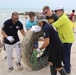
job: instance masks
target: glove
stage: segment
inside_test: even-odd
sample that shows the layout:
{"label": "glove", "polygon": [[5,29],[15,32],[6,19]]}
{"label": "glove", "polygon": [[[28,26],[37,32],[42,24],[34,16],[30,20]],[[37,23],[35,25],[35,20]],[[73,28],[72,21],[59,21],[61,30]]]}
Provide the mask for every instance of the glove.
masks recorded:
{"label": "glove", "polygon": [[37,28],[37,32],[41,31],[41,28],[38,24]]}
{"label": "glove", "polygon": [[38,47],[36,50],[39,54],[40,50]]}
{"label": "glove", "polygon": [[38,24],[37,26],[32,26],[31,31],[38,32],[42,29],[41,28]]}
{"label": "glove", "polygon": [[10,43],[14,42],[14,38],[12,36],[8,36],[7,39],[8,41],[9,39]]}

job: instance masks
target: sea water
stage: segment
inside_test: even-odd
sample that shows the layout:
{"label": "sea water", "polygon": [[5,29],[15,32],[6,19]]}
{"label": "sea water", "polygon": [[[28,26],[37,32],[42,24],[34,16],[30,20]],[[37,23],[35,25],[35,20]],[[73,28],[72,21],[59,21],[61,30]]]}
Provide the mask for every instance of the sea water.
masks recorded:
{"label": "sea water", "polygon": [[[18,9],[14,8],[2,8],[4,9],[0,8],[0,28],[1,28],[3,24],[6,20],[11,18],[12,11],[13,13],[15,11],[21,13],[25,13],[27,11],[37,11],[35,12],[39,11],[38,12],[40,11],[41,13],[41,9],[30,9],[32,8],[28,9],[24,9],[16,8]],[[21,15],[20,14],[19,19],[23,24],[24,26],[25,24],[26,20],[24,15]],[[71,8],[69,11],[67,8],[66,12],[69,13],[67,12],[71,13]]]}

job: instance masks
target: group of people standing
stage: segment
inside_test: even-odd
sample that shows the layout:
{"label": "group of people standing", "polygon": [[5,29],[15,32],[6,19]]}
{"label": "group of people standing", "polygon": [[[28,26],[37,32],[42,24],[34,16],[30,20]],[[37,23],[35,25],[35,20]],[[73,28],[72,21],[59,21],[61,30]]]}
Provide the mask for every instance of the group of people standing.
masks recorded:
{"label": "group of people standing", "polygon": [[[51,20],[54,21],[52,23],[52,27],[53,25],[56,29],[58,33],[58,35],[60,39],[63,44],[64,48],[63,54],[63,58],[64,68],[67,74],[70,74],[71,72],[71,67],[70,58],[71,54],[70,56],[72,44],[74,41],[74,35],[73,30],[72,30],[70,21],[68,17],[64,12],[64,8],[61,6],[59,6],[54,10],[55,14],[52,14],[54,13],[50,10],[49,6],[45,6],[43,9],[44,14],[48,20],[48,23],[50,19]],[[54,19],[56,16],[53,17],[53,15],[57,15],[58,16],[58,20],[55,21]],[[50,21],[50,22],[51,22],[52,21]],[[61,50],[62,50],[62,49],[61,48]],[[51,50],[50,49],[50,51],[51,51]],[[64,74],[63,73],[63,75],[64,75]]]}
{"label": "group of people standing", "polygon": [[[50,10],[50,7],[49,6],[45,6],[44,8],[43,6],[43,14],[38,14],[36,17],[34,12],[30,12],[29,14],[29,18],[26,22],[25,26],[28,31],[32,26],[37,25],[39,25],[41,28],[43,32],[44,36],[44,41],[43,45],[39,48],[38,47],[38,43],[37,41],[36,48],[37,52],[41,52],[39,51],[45,48],[47,48],[45,49],[49,52],[48,55],[48,61],[50,65],[50,69],[51,75],[57,75],[57,71],[62,75],[66,75],[71,73],[71,68],[70,57],[72,44],[74,41],[74,36],[73,29],[71,27],[70,20],[64,12],[64,8],[62,6],[58,6],[54,11]],[[19,18],[19,14],[17,12],[13,12],[12,14],[12,18],[4,22],[1,33],[2,33],[2,34],[4,38],[5,47],[7,56],[8,70],[11,71],[13,70],[12,60],[12,56],[13,48],[15,48],[17,53],[17,63],[16,63],[19,69],[21,69],[21,65],[20,61],[21,63],[20,50],[20,41],[17,33],[19,29],[20,31],[24,37],[26,33],[25,32],[23,28],[23,24],[18,20]],[[64,67],[62,64],[62,60],[64,65]]]}

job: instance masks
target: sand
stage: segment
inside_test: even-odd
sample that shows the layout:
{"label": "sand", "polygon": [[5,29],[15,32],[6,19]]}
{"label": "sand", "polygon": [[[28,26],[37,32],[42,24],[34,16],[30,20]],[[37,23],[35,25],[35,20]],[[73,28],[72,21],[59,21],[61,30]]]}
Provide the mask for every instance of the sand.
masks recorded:
{"label": "sand", "polygon": [[[32,71],[28,66],[27,67],[21,59],[21,62],[23,67],[23,71],[22,69],[21,71],[17,69],[16,62],[16,53],[14,49],[13,55],[14,59],[13,60],[13,64],[14,70],[9,73],[8,72],[7,63],[6,59],[3,58],[6,56],[6,53],[3,49],[2,52],[0,54],[0,75],[50,75],[50,73],[49,66],[46,67],[38,71]],[[72,70],[71,75],[75,75],[76,73],[76,40],[73,44],[71,51],[71,66]],[[21,42],[23,37],[24,36],[22,36],[20,32],[19,31],[19,35]],[[2,35],[0,33],[0,41],[2,39]],[[75,39],[76,37],[76,32],[75,34]],[[59,72],[58,75],[60,75]],[[1,33],[1,29],[0,31]]]}

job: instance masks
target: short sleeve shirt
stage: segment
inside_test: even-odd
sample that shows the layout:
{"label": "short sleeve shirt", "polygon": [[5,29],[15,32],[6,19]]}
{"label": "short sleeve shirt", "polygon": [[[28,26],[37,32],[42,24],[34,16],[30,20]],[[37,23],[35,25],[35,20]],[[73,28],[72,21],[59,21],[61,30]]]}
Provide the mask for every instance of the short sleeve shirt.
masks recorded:
{"label": "short sleeve shirt", "polygon": [[37,25],[36,20],[35,18],[34,21],[35,22],[31,22],[29,18],[26,22],[25,26],[27,30],[31,28],[33,26]]}
{"label": "short sleeve shirt", "polygon": [[71,20],[71,22],[74,15],[75,17],[74,13],[72,13],[69,18]]}
{"label": "short sleeve shirt", "polygon": [[51,24],[58,20],[58,16],[56,14],[52,14],[52,16],[48,17],[48,16],[45,18],[49,20],[47,21]]}
{"label": "short sleeve shirt", "polygon": [[18,20],[16,24],[14,24],[12,23],[12,19],[8,19],[10,20],[5,21],[3,25],[2,29],[8,36],[12,36],[15,40],[15,41],[11,43],[5,38],[4,37],[4,41],[6,44],[10,44],[10,45],[15,43],[19,41],[18,32],[18,30],[22,30],[23,28],[23,24],[19,21]]}
{"label": "short sleeve shirt", "polygon": [[49,38],[50,39],[50,43],[49,46],[53,49],[57,48],[58,47],[62,46],[62,43],[58,35],[58,33],[51,24],[45,23],[44,24],[42,28],[43,34],[44,34],[44,38]]}

